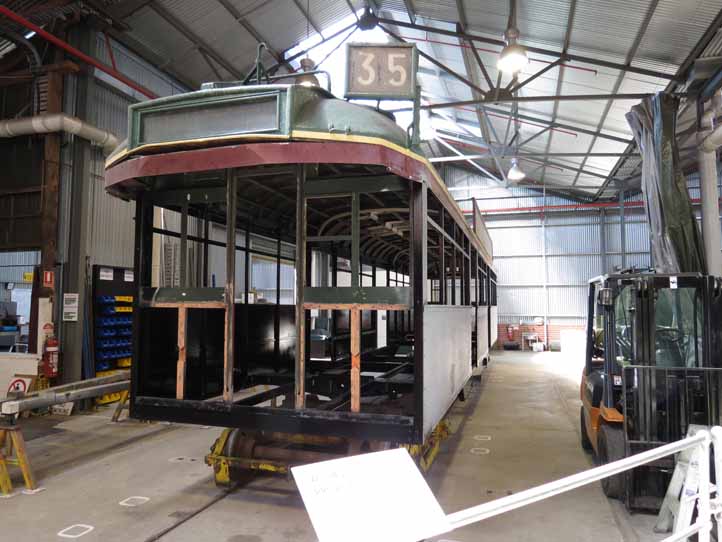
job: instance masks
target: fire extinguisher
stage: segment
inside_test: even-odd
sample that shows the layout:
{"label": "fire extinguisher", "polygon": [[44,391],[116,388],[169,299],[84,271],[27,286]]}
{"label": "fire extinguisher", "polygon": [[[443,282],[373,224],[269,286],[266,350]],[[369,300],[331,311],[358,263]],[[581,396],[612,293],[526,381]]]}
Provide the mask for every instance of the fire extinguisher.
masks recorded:
{"label": "fire extinguisher", "polygon": [[48,378],[54,378],[58,376],[59,362],[59,343],[56,337],[52,336],[47,336],[44,346],[41,367],[43,375]]}
{"label": "fire extinguisher", "polygon": [[507,329],[507,337],[509,341],[513,341],[514,337],[514,330],[512,326],[508,326]]}

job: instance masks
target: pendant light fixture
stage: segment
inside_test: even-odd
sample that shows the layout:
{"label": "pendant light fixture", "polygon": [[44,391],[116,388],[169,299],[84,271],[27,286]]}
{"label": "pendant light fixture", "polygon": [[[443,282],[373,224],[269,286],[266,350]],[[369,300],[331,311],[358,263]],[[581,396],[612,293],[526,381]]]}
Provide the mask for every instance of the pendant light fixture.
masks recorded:
{"label": "pendant light fixture", "polygon": [[511,166],[507,174],[507,180],[514,182],[518,182],[524,179],[526,175],[523,170],[519,167],[517,159],[511,159]]}
{"label": "pendant light fixture", "polygon": [[508,26],[504,34],[506,45],[503,49],[497,62],[498,69],[507,74],[511,75],[515,75],[523,69],[527,65],[529,60],[525,48],[517,42],[520,34],[516,24],[516,0],[510,0],[510,14]]}

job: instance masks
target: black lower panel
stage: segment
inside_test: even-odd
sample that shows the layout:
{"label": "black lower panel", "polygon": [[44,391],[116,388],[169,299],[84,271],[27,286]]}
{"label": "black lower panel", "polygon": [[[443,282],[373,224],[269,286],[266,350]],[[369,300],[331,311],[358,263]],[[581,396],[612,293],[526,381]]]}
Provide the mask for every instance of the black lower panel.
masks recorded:
{"label": "black lower panel", "polygon": [[304,410],[253,407],[228,404],[218,401],[198,401],[169,399],[152,397],[135,397],[131,406],[131,415],[135,418],[159,420],[244,429],[250,431],[269,431],[287,433],[346,437],[400,443],[416,443],[413,417],[392,415],[321,411],[308,409]]}

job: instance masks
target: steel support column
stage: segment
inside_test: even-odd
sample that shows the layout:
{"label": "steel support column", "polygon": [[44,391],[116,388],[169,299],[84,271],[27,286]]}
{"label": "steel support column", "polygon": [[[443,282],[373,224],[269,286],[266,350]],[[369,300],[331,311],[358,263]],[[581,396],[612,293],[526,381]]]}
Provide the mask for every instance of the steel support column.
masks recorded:
{"label": "steel support column", "polygon": [[[91,197],[92,193],[91,186],[94,180],[91,176],[92,151],[91,144],[82,138],[74,137],[72,144],[72,183],[70,208],[67,216],[61,219],[70,221],[62,269],[62,288],[60,292],[56,292],[58,296],[64,293],[78,293],[78,320],[74,322],[58,322],[63,340],[61,347],[63,354],[61,373],[61,383],[70,383],[80,380],[83,376],[90,377],[95,375],[83,375],[83,364],[84,323],[88,301],[90,238],[93,207]],[[95,84],[93,76],[87,73],[77,74],[77,83],[75,93],[75,115],[81,118],[88,118],[89,111],[88,102],[93,99]],[[93,57],[95,45],[95,33],[88,29],[77,28],[72,31],[71,38],[83,53]],[[55,303],[60,302],[56,296]]]}
{"label": "steel support column", "polygon": [[424,373],[424,309],[427,302],[427,290],[426,286],[427,272],[427,231],[427,219],[428,213],[427,188],[426,183],[412,182],[410,186],[411,190],[411,218],[412,222],[411,241],[411,285],[413,294],[413,323],[415,335],[414,352],[414,388],[415,432],[419,442],[423,441]]}

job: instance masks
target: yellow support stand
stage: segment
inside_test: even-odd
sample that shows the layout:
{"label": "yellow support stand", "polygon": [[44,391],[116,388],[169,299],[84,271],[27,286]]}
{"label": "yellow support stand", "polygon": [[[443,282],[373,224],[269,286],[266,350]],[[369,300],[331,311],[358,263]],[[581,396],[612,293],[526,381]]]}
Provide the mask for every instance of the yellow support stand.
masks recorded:
{"label": "yellow support stand", "polygon": [[450,428],[447,420],[442,420],[435,428],[426,442],[422,445],[405,445],[410,454],[416,461],[423,472],[428,472],[439,451],[441,442],[450,436]]}
{"label": "yellow support stand", "polygon": [[23,475],[26,488],[31,491],[36,489],[36,484],[26,451],[25,442],[19,427],[15,426],[4,427],[0,426],[0,493],[7,495],[11,494],[13,489],[11,480],[7,466],[10,465],[19,467]]}
{"label": "yellow support stand", "polygon": [[128,408],[129,390],[125,390],[120,393],[120,397],[114,412],[112,416],[112,422],[118,422],[118,421],[123,410]]}

